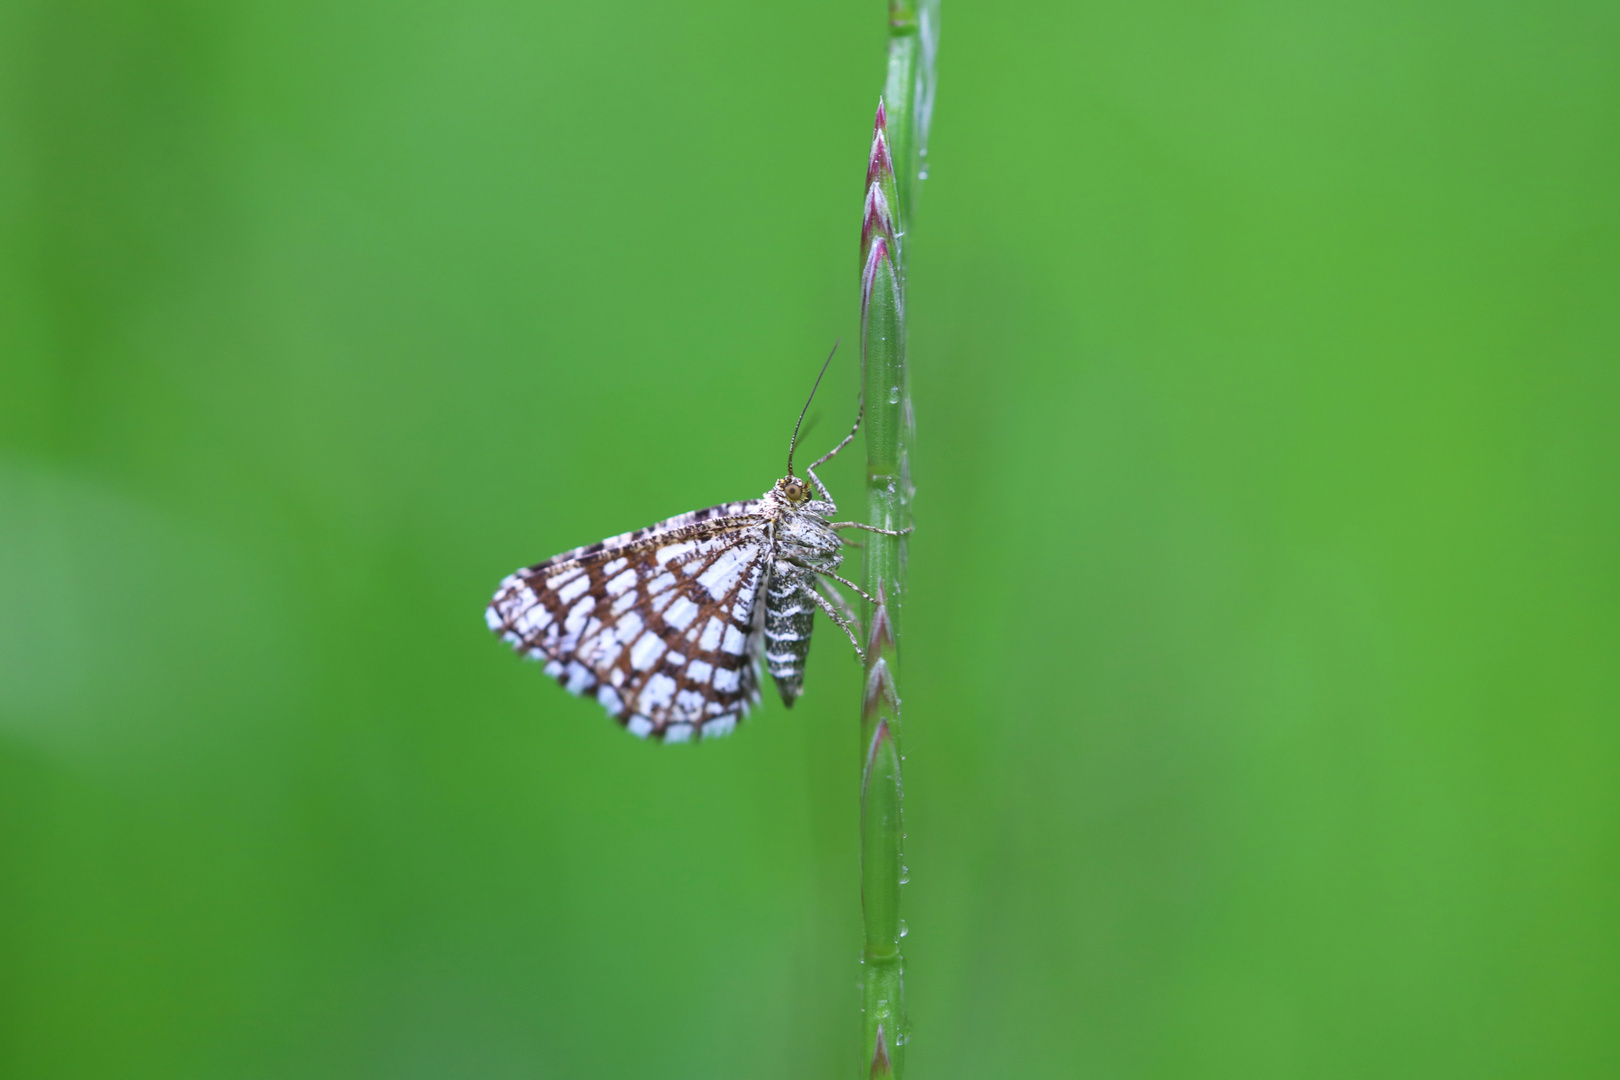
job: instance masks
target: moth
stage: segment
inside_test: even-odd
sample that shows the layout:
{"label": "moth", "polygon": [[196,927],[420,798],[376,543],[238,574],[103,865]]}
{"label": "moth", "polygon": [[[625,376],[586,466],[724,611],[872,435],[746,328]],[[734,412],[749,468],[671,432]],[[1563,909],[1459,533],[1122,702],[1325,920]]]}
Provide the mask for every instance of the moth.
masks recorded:
{"label": "moth", "polygon": [[794,475],[793,456],[808,400],[790,439],[787,473],[757,499],[720,504],[565,552],[504,578],[486,611],[487,626],[519,653],[537,661],[572,694],[593,697],[632,734],[673,744],[729,734],[759,700],[761,658],[787,707],[801,696],[816,610],[822,610],[848,637],[861,656],[852,610],[832,582],[839,582],[871,601],[859,586],[836,573],[845,553],[840,531],[854,528],[891,535],[910,533],[834,519],[838,506],[815,471],[855,439],[864,407],[844,440],[806,468],[807,481]]}

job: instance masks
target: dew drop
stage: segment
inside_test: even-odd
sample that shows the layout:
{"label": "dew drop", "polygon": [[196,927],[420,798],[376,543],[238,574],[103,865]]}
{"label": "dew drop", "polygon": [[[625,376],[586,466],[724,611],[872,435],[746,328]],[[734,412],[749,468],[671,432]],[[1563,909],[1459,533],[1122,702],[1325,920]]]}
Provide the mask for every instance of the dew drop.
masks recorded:
{"label": "dew drop", "polygon": [[909,884],[909,868],[903,865],[902,864],[899,880],[900,884]]}
{"label": "dew drop", "polygon": [[901,919],[899,927],[899,934],[900,938],[904,938],[908,935],[909,931],[907,923]]}
{"label": "dew drop", "polygon": [[896,404],[900,401],[901,393],[899,386],[895,386],[890,388],[888,399],[890,404]]}

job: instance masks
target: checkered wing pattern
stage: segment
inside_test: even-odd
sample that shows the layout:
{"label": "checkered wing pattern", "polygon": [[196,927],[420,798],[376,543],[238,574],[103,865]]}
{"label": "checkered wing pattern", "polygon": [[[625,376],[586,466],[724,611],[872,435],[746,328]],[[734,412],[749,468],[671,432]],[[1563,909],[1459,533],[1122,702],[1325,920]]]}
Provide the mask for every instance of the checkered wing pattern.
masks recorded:
{"label": "checkered wing pattern", "polygon": [[759,698],[757,660],[761,643],[764,581],[770,544],[757,499],[698,511],[560,555],[505,578],[485,614],[490,628],[520,652],[545,663],[547,671],[573,694],[593,696],[633,734],[674,742],[728,734]]}

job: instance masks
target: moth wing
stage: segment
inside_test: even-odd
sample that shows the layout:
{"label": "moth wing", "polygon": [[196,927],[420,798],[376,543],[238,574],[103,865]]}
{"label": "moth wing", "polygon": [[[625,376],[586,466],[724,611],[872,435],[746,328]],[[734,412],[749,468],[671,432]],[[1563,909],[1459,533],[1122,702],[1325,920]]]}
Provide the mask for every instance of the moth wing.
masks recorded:
{"label": "moth wing", "polygon": [[633,734],[674,742],[727,734],[759,699],[760,622],[770,542],[758,500],[710,507],[566,553],[506,577],[485,614],[489,627],[521,653],[545,663],[547,671],[572,693],[592,696]]}

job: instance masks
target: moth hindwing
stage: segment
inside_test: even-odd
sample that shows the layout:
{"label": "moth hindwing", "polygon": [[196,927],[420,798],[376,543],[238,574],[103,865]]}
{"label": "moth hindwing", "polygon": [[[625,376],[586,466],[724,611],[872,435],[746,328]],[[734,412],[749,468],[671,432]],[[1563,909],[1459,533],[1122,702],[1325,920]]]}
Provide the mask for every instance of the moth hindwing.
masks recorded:
{"label": "moth hindwing", "polygon": [[817,575],[834,573],[842,559],[842,543],[830,520],[837,508],[818,480],[819,499],[791,471],[758,499],[718,505],[564,553],[505,578],[485,614],[489,627],[525,656],[545,662],[545,669],[573,694],[593,696],[632,733],[671,743],[728,734],[759,700],[759,661],[762,654],[787,706],[801,694],[815,611],[819,606],[848,630],[847,623],[817,591]]}

